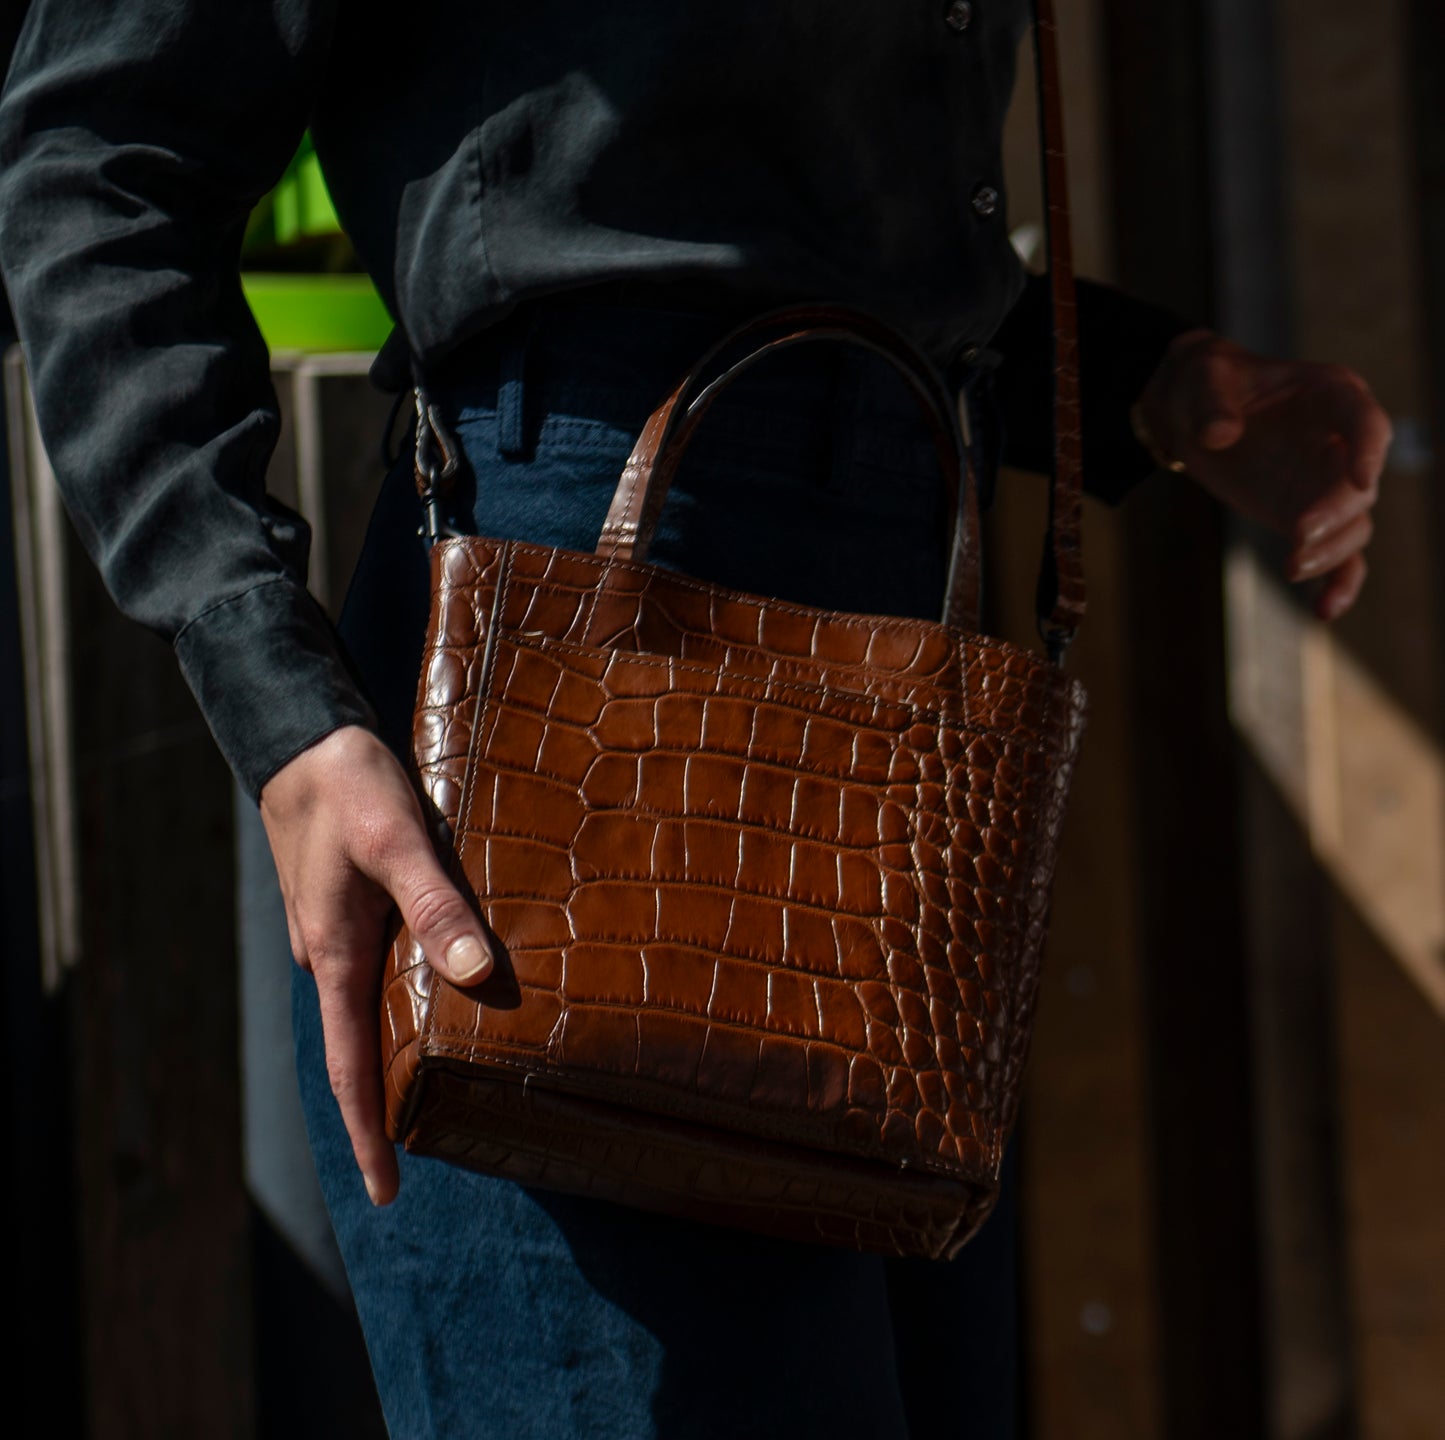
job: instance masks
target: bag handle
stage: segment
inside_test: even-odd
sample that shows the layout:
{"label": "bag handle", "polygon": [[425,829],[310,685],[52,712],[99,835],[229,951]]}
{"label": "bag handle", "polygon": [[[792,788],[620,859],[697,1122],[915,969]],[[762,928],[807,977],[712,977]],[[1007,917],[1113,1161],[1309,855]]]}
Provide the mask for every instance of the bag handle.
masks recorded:
{"label": "bag handle", "polygon": [[[614,559],[645,560],[651,545],[663,505],[686,448],[714,400],[728,385],[767,356],[799,344],[823,341],[841,342],[887,359],[918,399],[933,438],[945,484],[950,542],[944,621],[977,630],[979,585],[977,490],[955,407],[941,378],[916,347],[876,318],[838,305],[790,306],[759,316],[732,331],[708,350],[677,384],[648,419],[625,466],[599,538],[597,554]],[[751,347],[735,362],[719,370],[722,357],[748,343]]]}
{"label": "bag handle", "polygon": [[1046,231],[1053,323],[1054,458],[1047,533],[1036,593],[1038,627],[1052,660],[1058,665],[1085,615],[1086,593],[1082,548],[1083,490],[1082,440],[1077,320],[1069,198],[1056,28],[1053,0],[1034,0],[1035,24],[1034,42]]}

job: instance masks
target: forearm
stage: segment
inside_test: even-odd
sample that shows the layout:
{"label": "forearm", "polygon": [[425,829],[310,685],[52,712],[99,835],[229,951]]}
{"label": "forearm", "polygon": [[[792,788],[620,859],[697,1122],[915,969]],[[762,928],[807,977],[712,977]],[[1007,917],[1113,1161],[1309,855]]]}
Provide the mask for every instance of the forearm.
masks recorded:
{"label": "forearm", "polygon": [[181,665],[227,758],[251,794],[289,757],[338,725],[366,721],[370,715],[342,664],[329,624],[305,589],[307,527],[264,495],[264,474],[279,428],[266,351],[239,290],[238,251],[247,212],[282,171],[299,137],[324,58],[331,6],[302,0],[253,8],[203,0],[180,6],[159,0],[33,0],[0,108],[0,258],[26,355],[45,445],[78,530],[121,608],[176,644]]}

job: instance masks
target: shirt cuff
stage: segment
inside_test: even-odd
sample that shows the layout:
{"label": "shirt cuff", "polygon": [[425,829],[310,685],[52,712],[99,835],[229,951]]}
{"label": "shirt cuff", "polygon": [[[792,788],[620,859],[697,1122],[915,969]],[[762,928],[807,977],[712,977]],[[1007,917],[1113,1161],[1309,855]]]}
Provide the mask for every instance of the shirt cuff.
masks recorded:
{"label": "shirt cuff", "polygon": [[375,730],[375,717],[348,670],[331,624],[313,597],[293,581],[277,578],[210,607],[186,625],[176,637],[175,648],[184,675],[223,754],[242,787],[256,801],[264,784],[288,761],[338,727],[355,723]]}
{"label": "shirt cuff", "polygon": [[1197,325],[1169,311],[1095,282],[1079,285],[1082,408],[1086,486],[1093,495],[1109,504],[1119,504],[1136,486],[1159,470],[1154,458],[1139,444],[1130,421],[1130,411],[1163,359],[1173,339]]}
{"label": "shirt cuff", "polygon": [[[1084,478],[1087,493],[1115,505],[1157,468],[1131,432],[1129,413],[1175,336],[1195,326],[1172,312],[1095,281],[1080,279],[1077,284]],[[1022,297],[992,342],[1003,358],[996,385],[1005,464],[1043,474],[1050,473],[1053,461],[1052,307],[1047,276],[1030,276]]]}

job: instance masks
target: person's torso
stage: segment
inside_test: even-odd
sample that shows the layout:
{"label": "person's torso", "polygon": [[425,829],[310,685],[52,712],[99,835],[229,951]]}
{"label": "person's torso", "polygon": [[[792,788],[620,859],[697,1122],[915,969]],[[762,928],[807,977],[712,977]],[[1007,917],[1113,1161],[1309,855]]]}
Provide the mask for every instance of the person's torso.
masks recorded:
{"label": "person's torso", "polygon": [[439,357],[528,297],[615,282],[669,285],[758,305],[822,297],[862,304],[907,329],[941,360],[990,336],[1018,294],[1022,274],[1006,235],[1000,137],[1029,6],[1019,0],[732,0],[727,5],[689,0],[528,0],[527,5],[420,0],[377,28],[372,7],[343,7],[314,133],[339,213],[418,355]]}

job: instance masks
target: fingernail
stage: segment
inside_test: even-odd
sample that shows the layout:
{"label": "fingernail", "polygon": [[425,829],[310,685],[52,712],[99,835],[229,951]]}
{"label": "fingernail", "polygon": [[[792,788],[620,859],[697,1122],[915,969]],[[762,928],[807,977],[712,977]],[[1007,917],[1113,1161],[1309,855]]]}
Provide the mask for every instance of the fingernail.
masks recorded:
{"label": "fingernail", "polygon": [[375,1206],[379,1207],[381,1202],[378,1197],[379,1193],[375,1184],[370,1176],[364,1174],[363,1177],[365,1186],[370,1202]]}
{"label": "fingernail", "polygon": [[444,954],[448,969],[456,979],[465,983],[479,979],[491,968],[492,958],[475,936],[463,936],[452,943]]}

